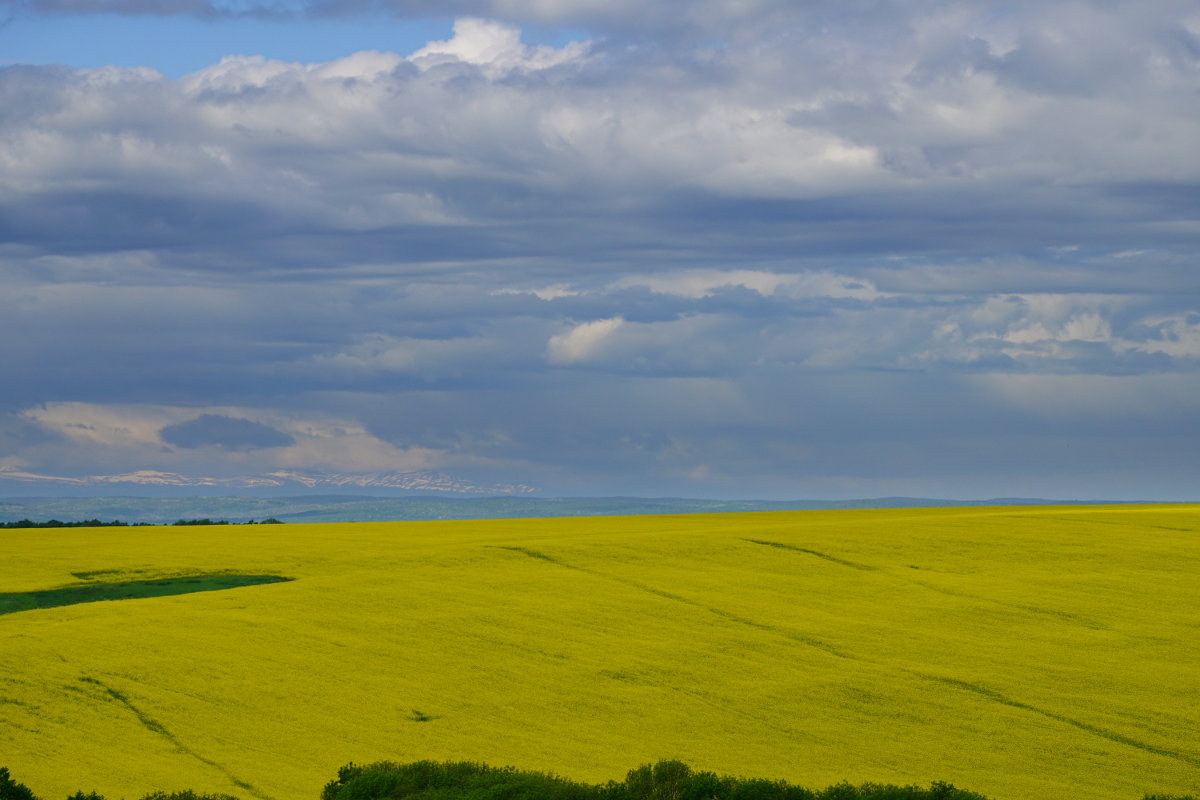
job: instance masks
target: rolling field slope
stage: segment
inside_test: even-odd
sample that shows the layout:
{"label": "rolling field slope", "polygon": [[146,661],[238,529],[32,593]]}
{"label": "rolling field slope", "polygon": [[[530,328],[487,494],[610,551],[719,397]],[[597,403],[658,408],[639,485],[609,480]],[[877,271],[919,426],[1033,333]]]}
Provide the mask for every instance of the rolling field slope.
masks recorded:
{"label": "rolling field slope", "polygon": [[822,786],[842,780],[927,783],[940,779],[1004,800],[1071,797],[1139,799],[1146,791],[1198,792],[1200,776],[1200,505],[886,510],[411,523],[25,530],[0,531],[0,593],[30,593],[85,582],[149,581],[213,572],[284,576],[295,580],[211,591],[23,610],[0,616],[0,763],[45,798],[93,788],[113,798],[182,787],[272,800],[312,798],[346,761],[468,759],[546,770],[589,781],[619,778],[634,764],[675,757],[703,769]]}

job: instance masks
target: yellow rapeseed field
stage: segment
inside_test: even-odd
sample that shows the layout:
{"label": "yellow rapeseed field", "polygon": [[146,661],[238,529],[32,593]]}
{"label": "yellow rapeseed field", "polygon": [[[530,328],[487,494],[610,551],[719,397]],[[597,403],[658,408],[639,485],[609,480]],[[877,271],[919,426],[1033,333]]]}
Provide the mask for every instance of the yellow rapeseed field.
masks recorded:
{"label": "yellow rapeseed field", "polygon": [[0,593],[76,584],[78,572],[114,582],[218,571],[286,575],[290,582],[156,598],[98,602],[0,615],[0,763],[45,799],[92,788],[113,799],[181,788],[274,800],[313,799],[346,761],[464,759],[550,771],[590,782],[620,777],[632,766],[665,757],[731,775],[778,777],[815,788],[839,781],[949,782],[1004,800],[1140,798],[1144,791],[1200,792],[1200,506],[963,508],[447,522],[25,530],[0,531]]}

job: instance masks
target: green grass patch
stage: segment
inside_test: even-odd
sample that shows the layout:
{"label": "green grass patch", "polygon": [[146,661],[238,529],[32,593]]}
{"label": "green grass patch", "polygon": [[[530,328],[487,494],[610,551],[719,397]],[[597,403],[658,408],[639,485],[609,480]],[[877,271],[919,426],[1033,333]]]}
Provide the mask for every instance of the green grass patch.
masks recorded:
{"label": "green grass patch", "polygon": [[137,599],[230,589],[247,586],[288,581],[292,579],[276,575],[210,574],[147,580],[106,583],[90,583],[37,591],[0,593],[0,615],[25,611],[101,601]]}

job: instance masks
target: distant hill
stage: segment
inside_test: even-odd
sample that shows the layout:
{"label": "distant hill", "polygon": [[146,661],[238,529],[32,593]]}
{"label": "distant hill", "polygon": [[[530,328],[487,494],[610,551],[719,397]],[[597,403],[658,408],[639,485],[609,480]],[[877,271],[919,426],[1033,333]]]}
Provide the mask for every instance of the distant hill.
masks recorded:
{"label": "distant hill", "polygon": [[310,495],[283,497],[210,496],[175,497],[72,497],[68,498],[18,497],[0,499],[0,522],[99,519],[105,521],[168,523],[181,519],[206,518],[243,522],[271,517],[287,522],[323,522],[447,520],[745,512],[760,511],[973,506],[1093,504],[1100,501],[1055,500],[1031,498],[1000,498],[977,500],[896,497],[830,501],[807,500],[783,501],[619,497],[567,498],[418,496],[398,498],[343,495]]}

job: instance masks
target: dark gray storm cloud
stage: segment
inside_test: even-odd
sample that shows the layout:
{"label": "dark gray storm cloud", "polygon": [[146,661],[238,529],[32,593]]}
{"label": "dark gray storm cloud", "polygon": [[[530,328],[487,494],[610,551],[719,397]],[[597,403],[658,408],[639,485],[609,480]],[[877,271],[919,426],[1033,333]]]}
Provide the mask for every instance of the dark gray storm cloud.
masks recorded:
{"label": "dark gray storm cloud", "polygon": [[[296,64],[238,55],[173,81],[149,69],[0,68],[0,340],[7,342],[0,412],[10,415],[0,471],[87,472],[90,458],[112,469],[437,468],[495,482],[536,483],[551,492],[792,496],[890,494],[1172,496],[1196,484],[1200,410],[1200,147],[1200,15],[1190,3],[739,3],[698,3],[466,1],[449,4],[332,2],[290,7],[296,14],[462,14],[452,38],[409,53],[362,52],[330,63]],[[556,46],[522,44],[518,24],[574,27],[578,41]],[[180,4],[153,13],[224,14]],[[134,3],[107,12],[151,13]]]}

